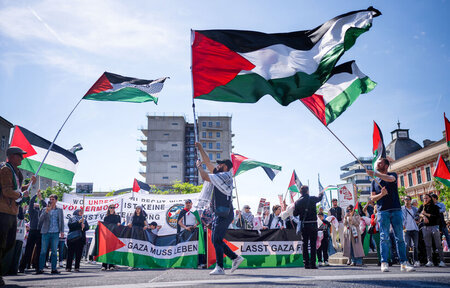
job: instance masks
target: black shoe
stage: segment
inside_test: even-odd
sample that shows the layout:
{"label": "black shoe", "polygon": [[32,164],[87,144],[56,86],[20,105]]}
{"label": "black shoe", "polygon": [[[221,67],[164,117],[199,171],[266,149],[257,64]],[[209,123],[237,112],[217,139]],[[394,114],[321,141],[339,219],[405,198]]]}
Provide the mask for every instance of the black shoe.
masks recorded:
{"label": "black shoe", "polygon": [[75,268],[74,270],[75,272],[79,272],[81,271],[77,268]]}
{"label": "black shoe", "polygon": [[35,273],[35,275],[44,274],[44,271],[42,270],[37,270]]}
{"label": "black shoe", "polygon": [[52,269],[51,274],[60,274],[61,272],[57,270],[53,270]]}
{"label": "black shoe", "polygon": [[308,265],[304,265],[305,270],[306,269],[310,269],[310,266]]}
{"label": "black shoe", "polygon": [[21,269],[17,272],[20,273],[25,273],[25,270],[23,269]]}
{"label": "black shoe", "polygon": [[67,272],[71,272],[71,269],[67,268],[64,270]]}
{"label": "black shoe", "polygon": [[5,283],[2,277],[0,275],[0,286],[5,286]]}
{"label": "black shoe", "polygon": [[317,269],[319,268],[315,265],[312,266],[311,265],[309,269]]}

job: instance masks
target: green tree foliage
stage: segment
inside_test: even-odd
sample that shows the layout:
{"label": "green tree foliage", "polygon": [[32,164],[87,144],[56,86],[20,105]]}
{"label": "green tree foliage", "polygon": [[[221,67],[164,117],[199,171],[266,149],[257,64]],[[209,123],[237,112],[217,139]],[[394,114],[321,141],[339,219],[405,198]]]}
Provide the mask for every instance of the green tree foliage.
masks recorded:
{"label": "green tree foliage", "polygon": [[434,180],[433,184],[435,188],[435,189],[439,191],[439,201],[445,204],[447,210],[450,209],[450,187],[448,187],[444,185],[440,182],[435,179]]}
{"label": "green tree foliage", "polygon": [[62,201],[64,193],[69,193],[74,189],[69,186],[69,185],[61,183],[59,183],[53,187],[49,187],[41,192],[43,198],[48,198],[51,194],[55,194],[58,196],[58,200],[61,201]]}

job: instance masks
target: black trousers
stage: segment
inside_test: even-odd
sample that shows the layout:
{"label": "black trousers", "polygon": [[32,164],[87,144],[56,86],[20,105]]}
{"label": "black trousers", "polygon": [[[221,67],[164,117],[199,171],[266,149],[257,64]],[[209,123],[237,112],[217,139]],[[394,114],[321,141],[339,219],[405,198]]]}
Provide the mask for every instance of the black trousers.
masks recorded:
{"label": "black trousers", "polygon": [[[10,267],[3,267],[3,259],[9,250],[13,248],[15,244],[16,235],[17,229],[17,216],[4,213],[0,213],[0,271],[8,271]],[[15,205],[15,203],[12,204]]]}
{"label": "black trousers", "polygon": [[66,269],[71,270],[72,268],[72,264],[74,256],[75,256],[75,269],[79,269],[82,256],[83,248],[85,243],[80,239],[72,242],[68,242],[68,251],[67,256]]}
{"label": "black trousers", "polygon": [[317,251],[317,257],[319,262],[326,261],[328,261],[328,249],[329,239],[328,237],[324,237],[321,241],[321,245]]}
{"label": "black trousers", "polygon": [[[304,227],[302,228],[303,248],[303,259],[305,268],[314,267],[316,264],[316,244],[318,231],[317,227],[317,223],[304,223]],[[309,254],[308,248],[310,248],[310,252]]]}
{"label": "black trousers", "polygon": [[[27,242],[25,249],[25,252],[19,267],[19,270],[22,271],[26,268],[31,266],[31,264],[35,265],[34,266],[34,267],[38,267],[38,262],[40,261],[36,261],[34,262],[36,263],[31,263],[31,260],[33,252],[34,247],[36,246],[36,251],[40,251],[41,249],[41,237],[40,230],[34,229],[29,231]],[[38,260],[38,257],[36,257],[36,260]]]}

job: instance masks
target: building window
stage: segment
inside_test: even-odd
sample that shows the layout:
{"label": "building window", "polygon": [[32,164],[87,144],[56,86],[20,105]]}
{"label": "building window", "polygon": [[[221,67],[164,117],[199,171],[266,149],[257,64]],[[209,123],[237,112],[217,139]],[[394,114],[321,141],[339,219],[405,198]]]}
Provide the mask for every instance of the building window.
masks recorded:
{"label": "building window", "polygon": [[202,138],[206,138],[206,132],[204,132],[206,131],[202,132]]}
{"label": "building window", "polygon": [[220,132],[216,132],[216,137],[219,138],[220,138]]}
{"label": "building window", "polygon": [[179,146],[177,145],[179,144],[173,144],[170,146],[175,147]]}
{"label": "building window", "polygon": [[220,142],[217,142],[216,145],[216,149],[220,149]]}
{"label": "building window", "polygon": [[212,132],[208,132],[208,138],[212,138]]}
{"label": "building window", "polygon": [[171,168],[177,168],[177,165],[172,165]]}
{"label": "building window", "polygon": [[206,143],[204,141],[202,144],[203,149],[204,148],[206,148]]}
{"label": "building window", "polygon": [[211,142],[208,143],[208,148],[211,149],[213,148],[213,143]]}
{"label": "building window", "polygon": [[208,122],[208,127],[212,127],[213,126],[213,122]]}
{"label": "building window", "polygon": [[179,124],[177,122],[173,122],[173,123],[171,124],[175,126]]}
{"label": "building window", "polygon": [[202,127],[206,127],[206,122],[202,122]]}
{"label": "building window", "polygon": [[168,154],[164,154],[163,156],[164,158],[168,158],[170,156]]}
{"label": "building window", "polygon": [[162,179],[166,180],[170,178],[168,176],[164,176],[163,175]]}
{"label": "building window", "polygon": [[402,187],[406,186],[404,184],[404,177],[402,174],[400,177],[400,183]]}
{"label": "building window", "polygon": [[221,122],[219,121],[216,122],[216,127],[221,127]]}
{"label": "building window", "polygon": [[431,171],[430,167],[426,167],[425,169],[426,177],[427,182],[431,181]]}
{"label": "building window", "polygon": [[217,159],[220,159],[221,157],[220,153],[217,153],[216,156]]}
{"label": "building window", "polygon": [[208,155],[210,160],[213,160],[213,154],[212,153],[208,153],[210,154]]}
{"label": "building window", "polygon": [[408,181],[409,187],[412,187],[413,185],[412,174],[410,173],[408,173]]}
{"label": "building window", "polygon": [[6,149],[6,137],[4,136],[2,136],[1,143],[1,149],[4,150]]}
{"label": "building window", "polygon": [[421,172],[420,170],[416,170],[417,182],[417,184],[421,184],[422,183],[422,179]]}

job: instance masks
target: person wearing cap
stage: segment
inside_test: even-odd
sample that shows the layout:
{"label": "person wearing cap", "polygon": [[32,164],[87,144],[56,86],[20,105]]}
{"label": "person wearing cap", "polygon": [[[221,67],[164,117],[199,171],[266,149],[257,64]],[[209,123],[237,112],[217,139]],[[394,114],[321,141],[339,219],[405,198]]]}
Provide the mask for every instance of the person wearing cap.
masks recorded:
{"label": "person wearing cap", "polygon": [[180,212],[178,216],[177,225],[177,233],[180,234],[183,230],[193,231],[198,225],[199,224],[194,214],[190,211],[192,207],[192,202],[190,199],[186,199],[185,202],[185,206]]}
{"label": "person wearing cap", "polygon": [[[214,212],[214,218],[212,226],[212,240],[216,255],[216,267],[209,275],[224,275],[223,262],[223,255],[228,256],[232,261],[231,273],[235,271],[244,260],[242,256],[237,255],[227,246],[223,240],[230,224],[232,223],[234,216],[234,211],[232,203],[232,198],[233,180],[231,172],[233,165],[230,159],[222,160],[218,160],[216,167],[212,164],[207,154],[200,143],[196,142],[195,144],[201,155],[202,161],[198,160],[196,164],[201,177],[208,188],[212,190],[212,208]],[[209,173],[203,169],[202,164],[208,169]]]}
{"label": "person wearing cap", "polygon": [[162,228],[162,225],[158,225],[157,222],[154,221],[149,224],[149,226],[150,232],[156,235],[158,235],[159,230]]}
{"label": "person wearing cap", "polygon": [[242,211],[239,212],[237,221],[236,226],[243,229],[252,230],[253,228],[253,224],[254,216],[250,210],[251,209],[249,205],[244,205]]}
{"label": "person wearing cap", "polygon": [[[35,176],[31,176],[31,183],[22,186],[23,176],[18,167],[22,164],[23,155],[28,153],[27,152],[18,147],[11,147],[6,150],[7,158],[7,162],[1,163],[0,166],[0,272],[2,269],[1,264],[5,255],[14,245],[16,237],[18,208],[17,201],[28,196],[27,188],[36,182]],[[0,275],[0,285],[4,285],[4,281]]]}

